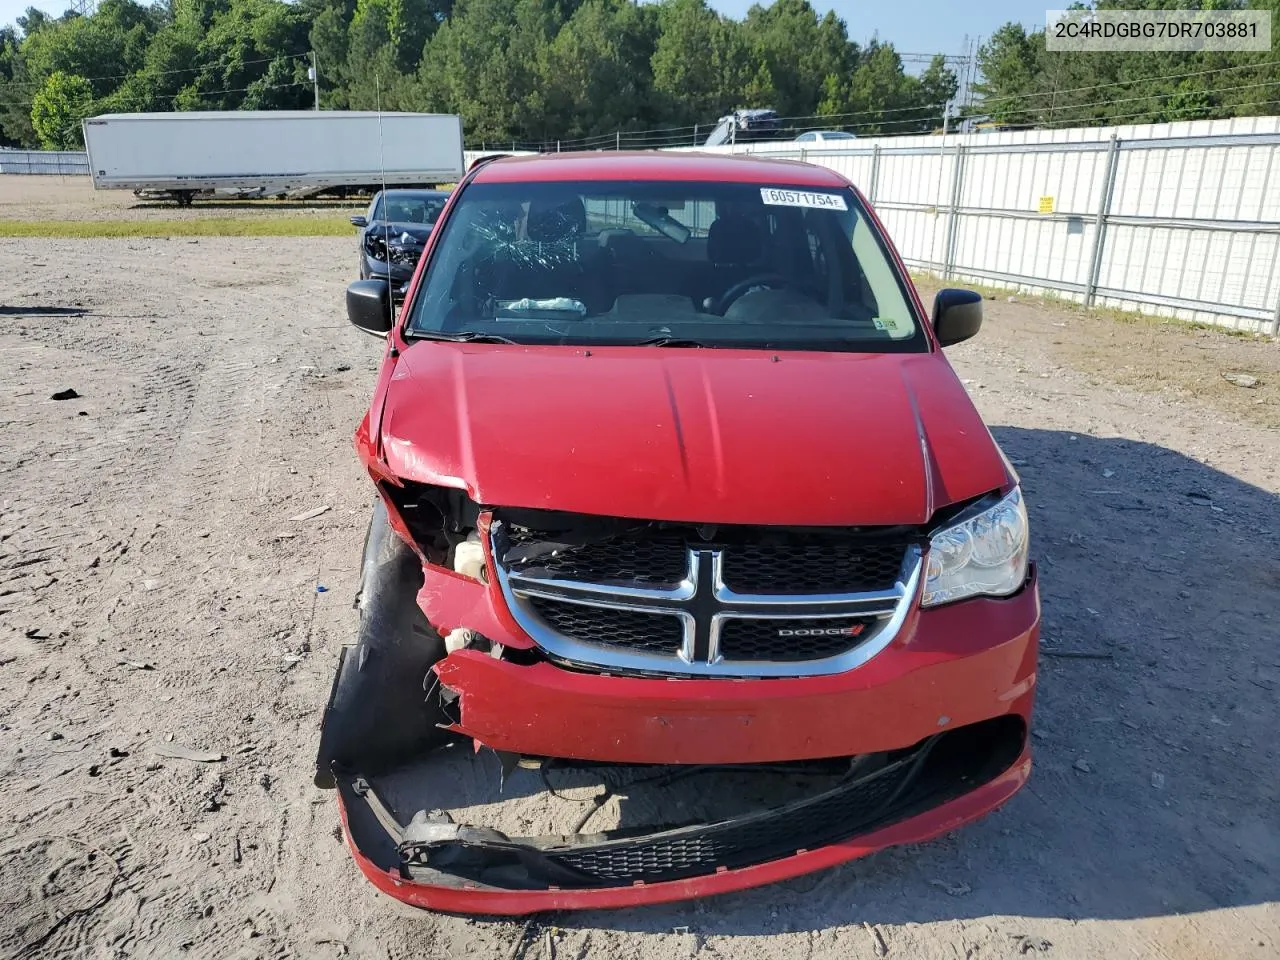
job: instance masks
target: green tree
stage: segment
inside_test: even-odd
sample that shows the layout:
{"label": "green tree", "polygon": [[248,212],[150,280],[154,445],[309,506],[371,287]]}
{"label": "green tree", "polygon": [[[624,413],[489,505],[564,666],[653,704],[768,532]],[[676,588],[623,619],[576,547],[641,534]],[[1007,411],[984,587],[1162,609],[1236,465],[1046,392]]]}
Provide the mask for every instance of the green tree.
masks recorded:
{"label": "green tree", "polygon": [[31,88],[28,84],[25,63],[21,55],[18,31],[12,27],[1,27],[0,32],[0,146],[19,146],[35,142],[35,135],[30,123],[30,106],[27,101]]}
{"label": "green tree", "polygon": [[814,114],[822,97],[825,78],[832,75],[842,77],[851,71],[857,56],[857,48],[849,42],[843,21],[830,12],[820,20],[808,0],[776,0],[770,6],[751,6],[743,25],[743,32],[754,61],[762,65],[772,85],[771,95],[760,89],[761,72],[757,67],[753,84],[761,97],[768,96],[768,102],[749,100],[749,106],[770,106],[785,117],[806,117]]}
{"label": "green tree", "polygon": [[[1039,98],[1028,99],[1026,95],[1036,92],[1036,77],[1039,64],[1037,44],[1020,24],[1008,23],[995,32],[989,40],[978,50],[977,63],[983,79],[972,87],[981,99],[980,108],[994,122],[1005,124],[1029,123],[1031,115],[1028,109],[1028,103],[1037,102]],[[1038,33],[1039,46],[1043,47],[1043,35]]]}
{"label": "green tree", "polygon": [[309,37],[311,50],[314,51],[319,72],[322,101],[328,109],[344,109],[348,106],[347,88],[349,81],[347,66],[349,48],[348,39],[348,29],[355,7],[344,2],[325,4],[314,12]]}
{"label": "green tree", "polygon": [[195,56],[201,65],[197,73],[180,75],[184,85],[173,98],[176,109],[228,110],[243,108],[247,98],[260,103],[269,103],[272,109],[302,109],[311,105],[311,85],[307,79],[309,27],[299,8],[276,0],[231,0],[229,7],[215,15],[212,24],[199,42]]}
{"label": "green tree", "polygon": [[651,111],[652,79],[647,69],[636,69],[636,64],[647,65],[653,54],[657,31],[656,17],[629,0],[588,0],[572,14],[547,48],[541,72],[547,112],[546,125],[557,137],[579,138],[604,131],[626,129],[653,122],[657,118]]}
{"label": "green tree", "polygon": [[743,99],[748,83],[753,85],[752,93],[758,98],[771,91],[762,91],[751,81],[764,78],[759,73],[760,62],[753,62],[740,22],[725,19],[706,5],[705,0],[665,0],[659,7],[659,35],[651,61],[655,99],[667,121],[677,125],[705,124],[709,130],[719,116],[740,106],[770,106],[759,101],[748,103]]}
{"label": "green tree", "polygon": [[471,138],[486,143],[554,138],[557,133],[547,124],[545,95],[541,87],[539,65],[547,61],[547,49],[565,21],[566,10],[553,0],[459,0],[450,18],[427,43],[419,71],[414,102],[421,108],[460,113]]}
{"label": "green tree", "polygon": [[92,87],[86,78],[56,70],[50,75],[34,98],[31,110],[31,123],[42,147],[49,150],[71,150],[84,146],[80,121],[91,114],[93,105]]}

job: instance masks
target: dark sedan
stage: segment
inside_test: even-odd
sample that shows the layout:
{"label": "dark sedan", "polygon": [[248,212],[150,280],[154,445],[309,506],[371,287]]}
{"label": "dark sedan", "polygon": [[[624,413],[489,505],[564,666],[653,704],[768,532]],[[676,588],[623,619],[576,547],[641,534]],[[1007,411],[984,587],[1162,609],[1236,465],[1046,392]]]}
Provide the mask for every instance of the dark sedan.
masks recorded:
{"label": "dark sedan", "polygon": [[380,278],[389,280],[396,300],[403,298],[429,235],[448,197],[448,192],[427,190],[395,189],[376,193],[366,215],[351,217],[352,224],[361,229],[359,241],[359,275],[361,279]]}

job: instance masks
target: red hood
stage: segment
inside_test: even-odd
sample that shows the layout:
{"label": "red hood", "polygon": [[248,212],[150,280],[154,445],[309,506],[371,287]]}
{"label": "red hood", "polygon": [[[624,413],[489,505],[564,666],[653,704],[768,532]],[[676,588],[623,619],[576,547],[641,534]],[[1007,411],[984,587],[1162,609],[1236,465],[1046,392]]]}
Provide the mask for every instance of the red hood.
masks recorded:
{"label": "red hood", "polygon": [[422,483],[464,488],[477,503],[673,521],[797,525],[923,524],[938,507],[1000,488],[1009,479],[1006,464],[950,366],[939,354],[858,354],[779,353],[714,349],[534,347],[420,342],[404,350],[392,375],[380,424],[383,456],[393,474]]}

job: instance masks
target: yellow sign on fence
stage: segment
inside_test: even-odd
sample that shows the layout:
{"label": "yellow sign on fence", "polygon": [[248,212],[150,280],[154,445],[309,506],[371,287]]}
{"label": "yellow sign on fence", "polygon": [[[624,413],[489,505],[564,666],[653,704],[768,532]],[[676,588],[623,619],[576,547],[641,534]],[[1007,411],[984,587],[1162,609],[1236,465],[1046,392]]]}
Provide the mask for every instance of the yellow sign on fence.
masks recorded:
{"label": "yellow sign on fence", "polygon": [[1039,199],[1039,214],[1050,214],[1054,212],[1054,197],[1050,196],[1041,196]]}

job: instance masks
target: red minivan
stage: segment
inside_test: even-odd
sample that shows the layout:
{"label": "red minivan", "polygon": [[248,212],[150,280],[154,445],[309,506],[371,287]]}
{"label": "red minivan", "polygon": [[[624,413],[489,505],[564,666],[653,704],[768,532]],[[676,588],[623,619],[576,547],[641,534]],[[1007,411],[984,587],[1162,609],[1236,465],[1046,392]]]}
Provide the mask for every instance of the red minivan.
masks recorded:
{"label": "red minivan", "polygon": [[[857,189],[832,170],[790,161],[685,153],[592,153],[492,159],[473,167],[445,208],[396,318],[383,281],[356,281],[346,292],[350,321],[387,341],[380,374],[355,444],[379,494],[364,551],[358,642],[344,649],[321,731],[316,783],[336,788],[349,844],[362,871],[382,890],[423,908],[492,914],[658,902],[741,889],[829,866],[893,844],[921,841],[983,815],[1012,797],[1030,774],[1028,735],[1036,677],[1039,599],[1019,481],[941,351],[979,331],[981,296],[943,289],[928,316],[879,221]],[[802,771],[805,789],[769,803],[728,805],[710,815],[602,831],[520,837],[451,818],[426,786],[417,795],[383,789],[387,779],[461,742],[492,749],[508,764],[651,769],[705,777]]]}

